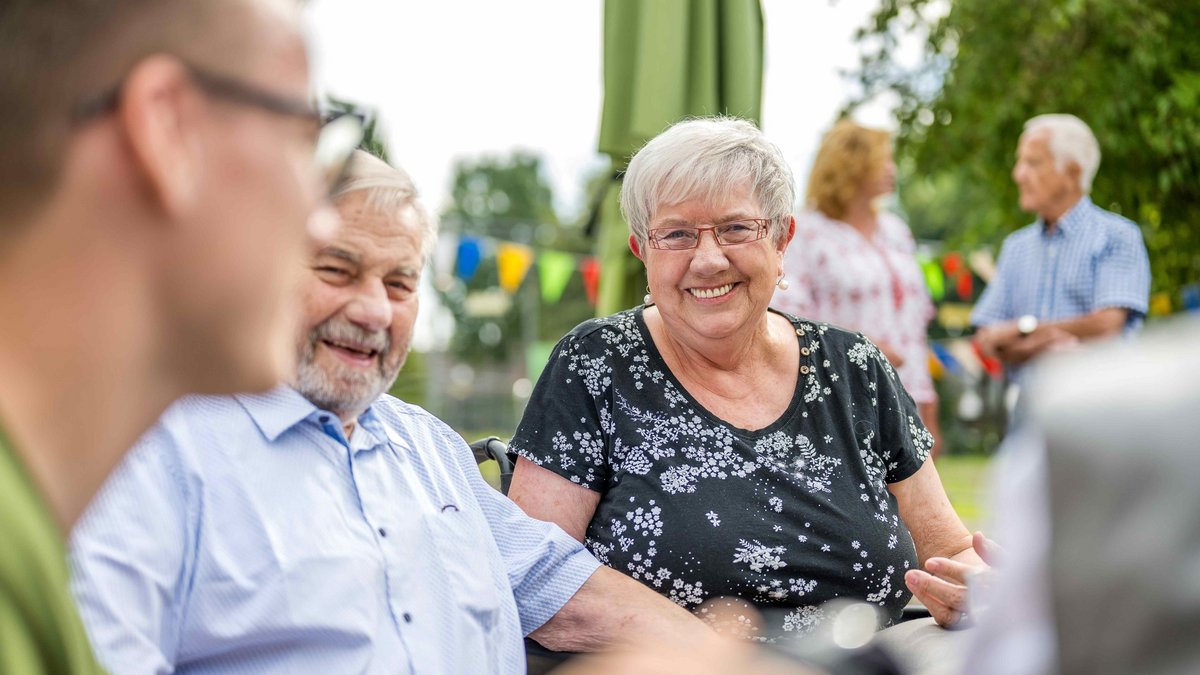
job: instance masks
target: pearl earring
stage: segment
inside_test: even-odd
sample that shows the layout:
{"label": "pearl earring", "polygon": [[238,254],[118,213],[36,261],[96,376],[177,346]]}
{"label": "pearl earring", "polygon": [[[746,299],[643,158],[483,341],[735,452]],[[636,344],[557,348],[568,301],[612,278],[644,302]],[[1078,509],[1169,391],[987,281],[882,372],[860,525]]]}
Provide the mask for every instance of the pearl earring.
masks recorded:
{"label": "pearl earring", "polygon": [[649,286],[647,286],[646,291],[647,291],[643,298],[643,305],[649,305],[653,304],[653,300],[651,295]]}
{"label": "pearl earring", "polygon": [[777,281],[776,286],[781,290],[787,290],[790,286],[790,282],[785,278],[781,275]]}

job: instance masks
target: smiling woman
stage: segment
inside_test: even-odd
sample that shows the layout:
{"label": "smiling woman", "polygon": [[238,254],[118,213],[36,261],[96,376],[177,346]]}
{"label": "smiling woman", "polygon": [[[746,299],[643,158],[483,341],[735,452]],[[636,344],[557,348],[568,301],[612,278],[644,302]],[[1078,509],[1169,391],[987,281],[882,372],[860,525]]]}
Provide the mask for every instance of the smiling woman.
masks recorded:
{"label": "smiling woman", "polygon": [[932,441],[889,363],[867,338],[828,325],[768,310],[793,230],[791,173],[779,152],[750,122],[727,118],[682,121],[651,141],[630,161],[621,202],[631,229],[630,246],[646,267],[651,292],[647,305],[581,324],[559,343],[533,394],[511,446],[520,456],[509,495],[535,518],[555,521],[604,561],[708,619],[729,615],[699,607],[707,600],[732,595],[761,608],[766,623],[753,629],[764,639],[806,633],[823,621],[823,603],[836,597],[878,604],[888,624],[897,620],[910,595],[907,580],[944,625],[960,620],[964,588],[916,571],[918,563],[940,555],[977,563],[969,534],[948,503],[928,455]]}

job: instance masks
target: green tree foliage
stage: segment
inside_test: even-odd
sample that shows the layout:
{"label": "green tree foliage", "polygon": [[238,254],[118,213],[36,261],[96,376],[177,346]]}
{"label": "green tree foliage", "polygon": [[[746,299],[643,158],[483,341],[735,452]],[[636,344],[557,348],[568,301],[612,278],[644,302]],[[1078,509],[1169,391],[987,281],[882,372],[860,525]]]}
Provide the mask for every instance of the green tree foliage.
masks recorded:
{"label": "green tree foliage", "polygon": [[[1064,112],[1080,116],[1095,130],[1104,156],[1091,196],[1099,205],[1125,215],[1142,225],[1151,259],[1154,290],[1175,295],[1182,285],[1200,280],[1200,42],[1194,38],[1200,23],[1200,3],[1168,0],[953,0],[948,13],[935,17],[946,5],[939,0],[884,0],[858,36],[863,61],[856,74],[864,88],[863,101],[890,90],[900,97],[895,111],[900,124],[897,151],[903,181],[902,202],[919,235],[945,235],[951,245],[993,244],[996,250],[1005,234],[1033,219],[1017,208],[1017,193],[1010,176],[1017,140],[1026,119],[1041,113]],[[897,52],[898,36],[912,30],[929,36],[918,63],[903,64]]]}
{"label": "green tree foliage", "polygon": [[[537,249],[550,248],[581,254],[589,250],[589,244],[576,224],[563,224],[555,209],[552,189],[546,179],[539,156],[524,152],[517,152],[505,157],[486,157],[460,161],[455,164],[451,204],[442,214],[443,230],[465,236],[488,237],[494,242],[505,241],[523,244]],[[497,259],[485,255],[473,278],[467,282],[457,279],[438,291],[457,322],[450,350],[459,357],[472,363],[505,361],[520,356],[516,353],[532,341],[558,339],[577,323],[591,315],[581,279],[576,274],[556,307],[541,307],[536,268],[531,268],[524,284],[512,299],[512,307],[500,316],[473,316],[467,312],[467,299],[470,294],[490,290],[497,292]],[[492,343],[497,327],[500,341]]]}
{"label": "green tree foliage", "polygon": [[385,161],[390,163],[388,152],[381,130],[378,125],[378,120],[373,111],[366,109],[351,101],[337,98],[333,96],[327,96],[326,105],[329,112],[333,114],[353,114],[360,115],[364,121],[363,138],[359,145],[359,149],[363,150]]}
{"label": "green tree foliage", "polygon": [[517,152],[507,157],[489,157],[458,161],[455,166],[452,193],[453,203],[442,216],[448,224],[453,223],[460,233],[494,237],[524,243],[534,243],[540,225],[548,225],[553,229],[557,228],[559,221],[553,205],[553,193],[543,174],[541,158],[531,153]]}

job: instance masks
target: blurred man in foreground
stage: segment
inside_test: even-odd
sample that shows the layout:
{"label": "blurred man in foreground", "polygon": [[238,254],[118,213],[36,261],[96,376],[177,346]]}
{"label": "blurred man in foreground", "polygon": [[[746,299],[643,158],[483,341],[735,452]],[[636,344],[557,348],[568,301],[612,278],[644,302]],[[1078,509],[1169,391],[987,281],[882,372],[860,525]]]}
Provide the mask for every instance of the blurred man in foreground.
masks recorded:
{"label": "blurred man in foreground", "polygon": [[335,238],[312,256],[301,289],[303,322],[295,338],[298,358],[295,378],[268,394],[186,398],[170,409],[114,475],[73,535],[72,554],[79,573],[76,588],[85,622],[104,665],[119,673],[201,672],[242,673],[524,673],[523,635],[530,634],[552,650],[589,651],[632,636],[670,646],[704,639],[710,631],[683,609],[597,561],[557,526],[532,519],[483,481],[469,448],[456,433],[422,409],[385,395],[405,361],[418,308],[418,284],[437,232],[407,176],[368,154],[357,151],[335,201],[344,224]]}
{"label": "blurred man in foreground", "polygon": [[89,672],[96,667],[69,595],[62,538],[124,452],[174,399],[188,392],[225,392],[270,388],[287,368],[291,311],[284,294],[296,275],[310,215],[324,198],[313,158],[320,120],[308,102],[308,73],[305,47],[290,0],[96,0],[7,0],[0,4],[0,97],[6,102],[0,132],[0,355],[0,672]]}
{"label": "blurred man in foreground", "polygon": [[1200,582],[1200,457],[1195,450],[1200,431],[1200,356],[1194,348],[1200,338],[1200,325],[1195,318],[1181,319],[1151,329],[1136,342],[1102,347],[1054,358],[1039,368],[1026,401],[1025,424],[1005,441],[996,474],[994,511],[1005,547],[994,582],[979,598],[984,606],[969,663],[972,674],[1117,673],[1179,673],[1200,671]]}

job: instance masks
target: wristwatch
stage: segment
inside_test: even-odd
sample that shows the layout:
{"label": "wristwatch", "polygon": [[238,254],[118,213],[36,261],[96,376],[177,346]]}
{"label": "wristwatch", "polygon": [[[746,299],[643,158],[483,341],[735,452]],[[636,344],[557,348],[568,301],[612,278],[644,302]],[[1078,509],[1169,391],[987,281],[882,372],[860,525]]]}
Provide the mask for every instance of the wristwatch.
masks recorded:
{"label": "wristwatch", "polygon": [[1018,319],[1016,324],[1018,332],[1021,336],[1028,336],[1036,330],[1039,324],[1037,317],[1031,314],[1027,314],[1022,316]]}

